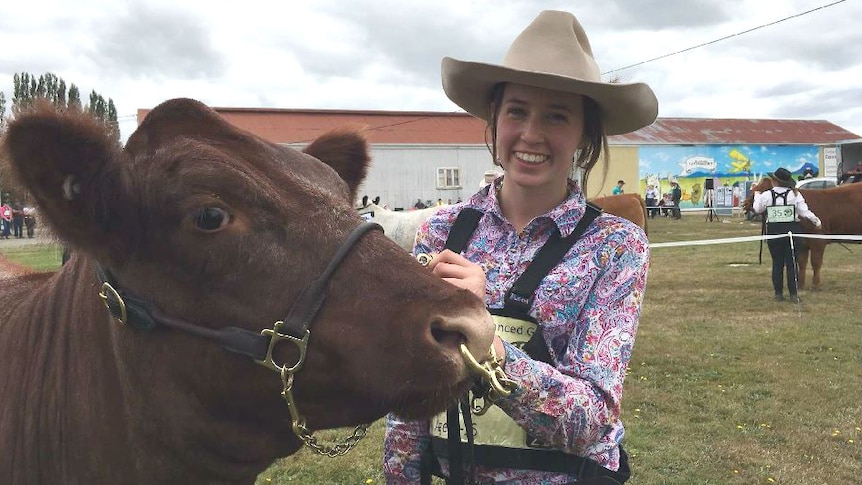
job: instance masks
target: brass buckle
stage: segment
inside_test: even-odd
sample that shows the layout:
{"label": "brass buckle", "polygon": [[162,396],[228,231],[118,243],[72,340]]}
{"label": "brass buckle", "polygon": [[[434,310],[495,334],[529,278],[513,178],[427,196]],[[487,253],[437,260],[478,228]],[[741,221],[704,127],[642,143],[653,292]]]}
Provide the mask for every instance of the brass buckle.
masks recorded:
{"label": "brass buckle", "polygon": [[[259,364],[264,366],[276,372],[280,372],[285,371],[291,375],[297,372],[303,364],[305,359],[310,332],[306,328],[305,333],[301,339],[279,332],[284,325],[284,321],[276,321],[272,329],[265,329],[261,331],[261,335],[269,337],[270,341],[264,360],[254,360]],[[299,356],[295,364],[291,366],[281,366],[275,363],[273,359],[273,352],[276,344],[284,340],[288,340],[294,343],[299,351]]]}
{"label": "brass buckle", "polygon": [[[104,282],[101,287],[99,295],[110,314],[114,316],[120,323],[125,325],[127,322],[127,312],[125,303],[121,296],[111,284],[107,282]],[[119,306],[120,316],[118,317],[113,313],[111,305],[111,299]]]}

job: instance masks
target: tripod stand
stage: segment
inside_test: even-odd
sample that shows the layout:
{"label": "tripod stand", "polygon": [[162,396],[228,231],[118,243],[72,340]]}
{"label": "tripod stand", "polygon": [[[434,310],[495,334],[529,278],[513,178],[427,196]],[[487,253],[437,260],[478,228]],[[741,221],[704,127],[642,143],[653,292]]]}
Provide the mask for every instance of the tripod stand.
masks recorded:
{"label": "tripod stand", "polygon": [[707,189],[705,195],[704,203],[704,207],[707,208],[707,212],[705,222],[721,222],[720,218],[713,208],[714,196],[714,189]]}

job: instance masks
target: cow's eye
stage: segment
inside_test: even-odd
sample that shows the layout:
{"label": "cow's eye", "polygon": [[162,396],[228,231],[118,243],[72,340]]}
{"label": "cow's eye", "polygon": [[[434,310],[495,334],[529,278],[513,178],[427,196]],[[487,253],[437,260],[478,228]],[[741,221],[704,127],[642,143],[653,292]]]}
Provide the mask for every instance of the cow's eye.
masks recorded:
{"label": "cow's eye", "polygon": [[216,231],[226,226],[230,221],[230,214],[224,209],[220,207],[205,207],[198,210],[194,216],[195,226],[199,229],[205,231]]}

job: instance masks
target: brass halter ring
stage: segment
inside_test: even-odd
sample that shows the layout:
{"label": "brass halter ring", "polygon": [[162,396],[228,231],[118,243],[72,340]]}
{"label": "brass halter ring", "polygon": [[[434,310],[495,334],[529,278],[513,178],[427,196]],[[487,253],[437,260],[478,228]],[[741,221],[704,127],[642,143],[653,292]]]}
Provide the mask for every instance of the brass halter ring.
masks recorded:
{"label": "brass halter ring", "polygon": [[429,265],[433,258],[433,256],[429,254],[424,253],[416,254],[416,258],[419,263],[423,266],[427,267]]}
{"label": "brass halter ring", "polygon": [[[304,336],[300,339],[280,332],[284,322],[278,320],[271,329],[264,329],[261,334],[270,338],[269,346],[265,359],[255,362],[279,373],[283,384],[281,395],[287,405],[292,421],[292,429],[302,442],[316,453],[331,457],[346,455],[366,434],[369,424],[363,424],[356,427],[351,435],[344,439],[342,443],[329,444],[321,443],[313,436],[313,432],[308,429],[305,420],[300,413],[292,391],[295,373],[301,368],[305,360],[310,332],[306,329]],[[276,344],[286,339],[293,343],[299,351],[299,356],[296,362],[291,366],[277,364],[273,359],[273,350]]]}

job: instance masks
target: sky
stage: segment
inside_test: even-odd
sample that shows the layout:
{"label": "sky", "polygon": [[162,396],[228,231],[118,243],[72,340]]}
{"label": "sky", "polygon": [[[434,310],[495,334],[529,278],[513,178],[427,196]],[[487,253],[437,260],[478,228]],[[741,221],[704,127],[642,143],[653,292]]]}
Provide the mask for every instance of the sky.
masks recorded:
{"label": "sky", "polygon": [[37,75],[50,72],[78,86],[85,100],[92,89],[115,102],[123,140],[137,128],[136,112],[174,97],[192,97],[214,107],[241,107],[429,111],[460,111],[442,92],[439,63],[443,57],[500,64],[513,39],[544,9],[568,10],[576,15],[586,31],[605,80],[648,83],[657,94],[660,117],[827,120],[862,137],[862,0],[573,0],[568,2],[529,0],[246,0],[242,1],[196,0],[90,0],[72,5],[64,0],[43,0],[37,3],[7,2],[0,13],[0,88],[11,101],[14,73],[27,72]]}

